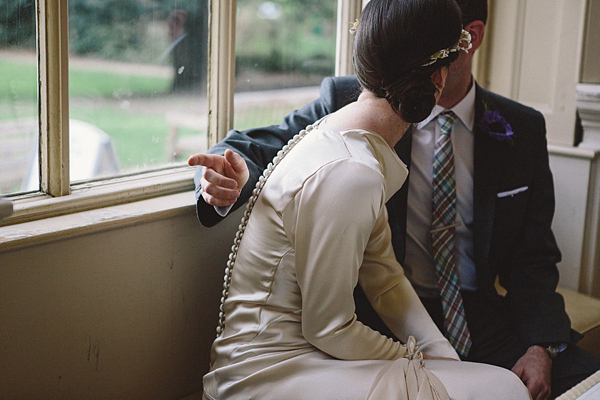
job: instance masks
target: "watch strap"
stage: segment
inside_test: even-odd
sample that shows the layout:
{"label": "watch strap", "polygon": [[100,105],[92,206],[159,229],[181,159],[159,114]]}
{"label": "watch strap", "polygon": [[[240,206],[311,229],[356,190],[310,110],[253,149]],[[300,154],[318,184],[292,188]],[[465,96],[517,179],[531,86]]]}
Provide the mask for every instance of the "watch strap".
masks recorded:
{"label": "watch strap", "polygon": [[552,344],[544,348],[551,359],[555,359],[558,355],[560,353],[566,349],[567,345],[567,343],[555,343],[557,344]]}

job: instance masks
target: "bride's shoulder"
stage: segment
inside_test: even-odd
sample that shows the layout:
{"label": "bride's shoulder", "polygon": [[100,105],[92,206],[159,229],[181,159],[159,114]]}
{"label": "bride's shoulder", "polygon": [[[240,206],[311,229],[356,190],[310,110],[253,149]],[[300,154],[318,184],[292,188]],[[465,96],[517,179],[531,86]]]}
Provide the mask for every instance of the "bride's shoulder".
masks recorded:
{"label": "bride's shoulder", "polygon": [[330,114],[319,123],[318,128],[324,130],[343,131],[353,129],[367,129],[370,124],[371,126],[372,115],[365,107],[355,102],[348,105]]}

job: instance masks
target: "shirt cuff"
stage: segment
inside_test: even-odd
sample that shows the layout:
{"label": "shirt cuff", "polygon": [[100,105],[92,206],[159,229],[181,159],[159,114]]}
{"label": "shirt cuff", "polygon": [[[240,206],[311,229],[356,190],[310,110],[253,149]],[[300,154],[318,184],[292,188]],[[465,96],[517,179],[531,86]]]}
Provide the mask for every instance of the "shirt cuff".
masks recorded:
{"label": "shirt cuff", "polygon": [[[233,206],[233,203],[232,205],[226,206],[213,206],[216,213],[221,217],[226,217],[231,210]],[[202,195],[202,191],[201,187],[199,191],[198,197],[199,199]]]}
{"label": "shirt cuff", "polygon": [[222,217],[226,217],[231,209],[232,209],[233,205],[229,205],[231,206],[214,206],[214,208],[217,214]]}

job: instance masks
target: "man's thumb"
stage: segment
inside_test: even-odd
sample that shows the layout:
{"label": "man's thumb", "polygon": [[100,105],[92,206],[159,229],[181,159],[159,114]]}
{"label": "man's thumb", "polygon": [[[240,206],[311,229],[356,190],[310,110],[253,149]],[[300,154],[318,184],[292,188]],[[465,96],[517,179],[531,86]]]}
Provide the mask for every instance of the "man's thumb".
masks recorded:
{"label": "man's thumb", "polygon": [[246,164],[243,158],[238,154],[233,151],[228,149],[224,154],[227,160],[231,165],[233,169],[237,172],[242,172],[245,168]]}

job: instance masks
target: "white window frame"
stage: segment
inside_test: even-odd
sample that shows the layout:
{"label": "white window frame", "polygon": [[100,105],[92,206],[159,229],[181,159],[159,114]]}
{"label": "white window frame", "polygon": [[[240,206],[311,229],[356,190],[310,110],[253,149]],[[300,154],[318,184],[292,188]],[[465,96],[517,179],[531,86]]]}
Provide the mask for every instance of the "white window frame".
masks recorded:
{"label": "white window frame", "polygon": [[363,0],[346,1],[340,0],[338,3],[337,22],[336,43],[336,56],[335,75],[339,76],[354,75],[355,72],[352,58],[353,50],[353,37],[350,31],[352,25],[360,16],[363,6]]}
{"label": "white window frame", "polygon": [[[37,21],[39,89],[40,161],[40,191],[35,193],[10,195],[14,210],[13,214],[1,222],[0,226],[10,225],[153,198],[193,190],[195,168],[186,166],[172,167],[161,170],[78,184],[71,184],[69,176],[69,122],[68,57],[68,0],[37,0]],[[236,1],[212,0],[209,4],[209,21],[208,122],[209,146],[213,145],[224,138],[233,125],[233,107],[235,64],[235,29]],[[336,75],[353,74],[351,55],[352,51],[352,36],[348,34],[349,23],[359,17],[363,0],[338,0],[338,14],[336,46]]]}

